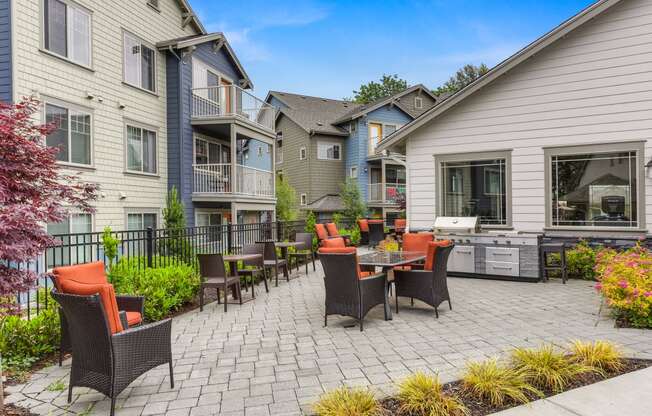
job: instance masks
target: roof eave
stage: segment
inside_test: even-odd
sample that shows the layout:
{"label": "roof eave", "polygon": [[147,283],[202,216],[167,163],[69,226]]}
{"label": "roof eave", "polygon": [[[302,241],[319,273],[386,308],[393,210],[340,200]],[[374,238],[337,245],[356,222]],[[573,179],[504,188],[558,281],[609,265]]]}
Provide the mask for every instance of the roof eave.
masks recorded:
{"label": "roof eave", "polygon": [[194,23],[198,31],[202,34],[207,34],[207,32],[205,28],[192,8],[188,0],[177,0],[181,3],[182,7],[186,9],[186,13],[188,13],[191,17],[192,22]]}

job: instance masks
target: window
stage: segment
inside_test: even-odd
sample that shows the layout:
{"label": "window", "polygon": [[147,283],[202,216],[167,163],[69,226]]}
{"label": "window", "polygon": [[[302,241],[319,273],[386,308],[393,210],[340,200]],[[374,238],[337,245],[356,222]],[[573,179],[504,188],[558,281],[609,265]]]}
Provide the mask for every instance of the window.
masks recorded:
{"label": "window", "polygon": [[260,145],[259,147],[258,145],[257,150],[258,157],[262,157],[263,155],[263,149]]}
{"label": "window", "polygon": [[207,227],[204,229],[199,231],[200,240],[203,237],[207,242],[220,241],[223,230],[218,226],[222,225],[222,219],[223,217],[221,212],[211,211],[197,211],[195,214],[195,225],[198,227]]}
{"label": "window", "polygon": [[147,4],[152,7],[156,10],[159,11],[159,0],[147,0]]}
{"label": "window", "polygon": [[[91,246],[90,244],[84,244],[90,242],[90,236],[86,233],[91,233],[93,230],[92,214],[72,214],[59,223],[47,223],[47,232],[51,235],[66,235],[58,237],[62,244],[61,248],[50,248],[47,252],[47,268],[51,267],[89,262],[93,260]],[[69,234],[79,234],[77,235],[68,235]]]}
{"label": "window", "polygon": [[352,178],[357,178],[358,176],[358,167],[356,166],[354,166],[350,168],[350,175],[348,175]]}
{"label": "window", "polygon": [[307,204],[307,194],[303,193],[300,196],[300,205],[302,206],[306,206]]}
{"label": "window", "polygon": [[276,163],[279,164],[283,163],[283,152],[282,148],[277,148],[276,153]]}
{"label": "window", "polygon": [[615,145],[595,146],[545,150],[549,168],[548,183],[548,205],[550,209],[548,224],[555,227],[640,227],[639,218],[642,218],[642,186],[639,182],[641,175],[642,163],[638,157],[642,152],[642,145],[630,149]]}
{"label": "window", "polygon": [[156,65],[156,53],[154,48],[147,46],[138,38],[128,33],[124,33],[124,81],[128,84],[153,92],[157,91],[155,79],[156,73],[155,69]]}
{"label": "window", "polygon": [[369,138],[369,142],[368,155],[375,155],[377,147],[380,141],[397,130],[398,126],[394,124],[385,124],[378,122],[369,122],[368,125],[369,130],[368,134]]}
{"label": "window", "polygon": [[[439,210],[441,216],[479,216],[481,225],[494,226],[508,226],[510,222],[511,203],[510,198],[511,193],[510,158],[509,152],[488,152],[483,154],[473,154],[437,157],[440,175]],[[400,187],[405,185],[405,169],[387,169],[387,183],[395,183]]]}
{"label": "window", "polygon": [[154,229],[157,227],[157,214],[150,212],[139,212],[135,213],[127,213],[127,230],[132,231],[140,230],[144,230],[150,227]]}
{"label": "window", "polygon": [[126,129],[127,139],[127,171],[153,174],[157,173],[157,141],[156,132],[139,127],[127,125]]}
{"label": "window", "polygon": [[340,144],[336,143],[324,142],[318,142],[318,159],[323,160],[341,160],[341,148]]}
{"label": "window", "polygon": [[422,109],[423,107],[423,99],[420,97],[415,97],[414,101],[414,105],[415,109]]}
{"label": "window", "polygon": [[51,52],[81,65],[90,66],[91,62],[91,15],[89,11],[68,0],[44,0],[44,48]]}
{"label": "window", "polygon": [[272,145],[268,144],[267,143],[266,152],[268,154],[270,154],[271,153]]}
{"label": "window", "polygon": [[299,159],[301,160],[305,160],[307,158],[307,154],[306,147],[301,147],[299,153]]}
{"label": "window", "polygon": [[60,148],[57,156],[57,160],[68,163],[84,165],[91,165],[91,116],[88,112],[71,109],[45,102],[45,122],[54,124],[55,128],[46,138],[46,142],[47,146]]}

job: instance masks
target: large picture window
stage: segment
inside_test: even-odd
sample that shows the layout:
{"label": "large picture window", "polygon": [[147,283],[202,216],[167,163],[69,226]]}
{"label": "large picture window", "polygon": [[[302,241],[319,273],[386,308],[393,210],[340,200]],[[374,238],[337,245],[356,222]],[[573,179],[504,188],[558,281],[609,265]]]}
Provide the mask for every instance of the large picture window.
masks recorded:
{"label": "large picture window", "polygon": [[44,0],[44,48],[49,51],[76,63],[87,66],[91,65],[91,14],[85,9],[72,2],[65,0]]}
{"label": "large picture window", "polygon": [[156,73],[155,69],[156,65],[156,53],[154,49],[145,44],[138,38],[128,33],[124,33],[124,81],[128,84],[153,92],[157,91],[155,81]]}
{"label": "large picture window", "polygon": [[549,155],[550,172],[550,181],[551,225],[563,227],[638,227],[639,210],[638,185],[638,176],[639,164],[636,150],[600,153],[588,152],[568,154],[566,152]]}
{"label": "large picture window", "polygon": [[318,159],[323,160],[341,160],[341,149],[340,144],[327,142],[318,142]]}
{"label": "large picture window", "polygon": [[46,142],[47,146],[58,148],[57,159],[62,162],[84,165],[91,165],[91,117],[90,113],[69,108],[62,106],[46,103],[45,106],[45,120],[47,124],[53,124],[55,128],[46,138]]}
{"label": "large picture window", "polygon": [[455,157],[447,157],[439,162],[441,179],[440,184],[440,216],[459,216],[463,217],[478,216],[481,224],[491,226],[508,226],[510,221],[509,210],[509,190],[508,157],[498,157],[490,159],[478,159],[474,158],[464,159],[464,155]]}
{"label": "large picture window", "polygon": [[127,139],[127,170],[133,172],[146,173],[153,174],[157,173],[157,139],[156,132],[139,127],[127,125],[126,129]]}

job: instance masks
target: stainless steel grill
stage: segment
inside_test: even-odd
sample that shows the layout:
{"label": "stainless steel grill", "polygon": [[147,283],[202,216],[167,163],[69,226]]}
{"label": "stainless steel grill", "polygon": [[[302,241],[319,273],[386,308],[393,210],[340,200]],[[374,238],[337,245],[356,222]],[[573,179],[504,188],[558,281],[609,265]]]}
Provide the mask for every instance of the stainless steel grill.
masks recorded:
{"label": "stainless steel grill", "polygon": [[435,233],[475,233],[480,231],[479,221],[479,217],[446,217],[440,216],[435,219],[434,229]]}

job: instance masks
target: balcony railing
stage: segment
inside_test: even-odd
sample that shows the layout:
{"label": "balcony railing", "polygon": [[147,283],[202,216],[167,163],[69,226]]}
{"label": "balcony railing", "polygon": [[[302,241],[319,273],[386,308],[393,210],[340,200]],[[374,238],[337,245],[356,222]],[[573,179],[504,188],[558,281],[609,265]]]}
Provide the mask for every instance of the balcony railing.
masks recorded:
{"label": "balcony railing", "polygon": [[272,198],[275,196],[274,187],[273,176],[272,172],[241,165],[236,165],[235,170],[235,181],[234,183],[232,172],[233,168],[231,164],[195,164],[193,167],[193,192],[203,194],[234,194],[258,197]]}
{"label": "balcony railing", "polygon": [[239,87],[230,85],[228,86],[219,86],[200,88],[193,88],[192,93],[192,118],[199,118],[238,117],[269,130],[274,130],[274,126],[276,109],[272,106]]}
{"label": "balcony railing", "polygon": [[396,202],[400,196],[405,194],[406,186],[405,184],[391,183],[386,183],[383,187],[383,183],[375,183],[369,185],[369,193],[368,200],[369,202],[386,203],[392,203]]}

